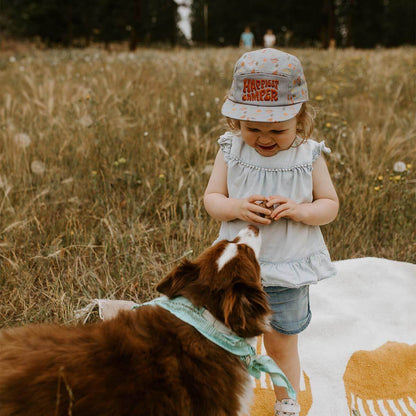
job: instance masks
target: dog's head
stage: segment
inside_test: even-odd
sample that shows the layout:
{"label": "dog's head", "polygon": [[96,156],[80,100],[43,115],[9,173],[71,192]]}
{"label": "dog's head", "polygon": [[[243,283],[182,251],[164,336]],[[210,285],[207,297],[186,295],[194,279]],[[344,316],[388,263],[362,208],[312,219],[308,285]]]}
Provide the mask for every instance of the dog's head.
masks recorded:
{"label": "dog's head", "polygon": [[257,259],[260,249],[261,241],[258,229],[252,226],[243,229],[233,241],[222,240],[206,250],[193,262],[186,260],[164,278],[158,285],[157,290],[170,298],[178,296],[184,296],[196,306],[206,307],[211,314],[226,325],[241,337],[251,337],[259,335],[267,330],[269,318],[271,313],[265,293],[262,288],[260,274],[260,269]]}

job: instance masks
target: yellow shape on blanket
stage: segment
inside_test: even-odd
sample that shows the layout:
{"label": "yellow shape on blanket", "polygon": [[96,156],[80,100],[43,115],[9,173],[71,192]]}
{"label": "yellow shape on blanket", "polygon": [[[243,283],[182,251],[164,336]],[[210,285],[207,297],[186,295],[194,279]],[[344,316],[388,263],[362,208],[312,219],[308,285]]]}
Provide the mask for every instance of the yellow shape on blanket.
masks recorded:
{"label": "yellow shape on blanket", "polygon": [[[360,398],[362,408],[360,412],[360,416],[369,416],[375,414],[370,410],[372,406],[377,415],[384,415],[380,406],[384,407],[389,415],[397,415],[391,406],[401,409],[403,414],[416,414],[410,403],[409,398],[416,402],[416,345],[394,342],[388,342],[376,349],[371,351],[361,350],[353,353],[348,363],[343,377],[348,405],[351,410],[358,410],[359,400]],[[407,413],[403,410],[404,405]]]}
{"label": "yellow shape on blanket", "polygon": [[[271,387],[267,389],[265,388],[256,387],[254,390],[254,398],[253,405],[251,409],[250,416],[273,416],[273,412],[275,400],[275,396],[274,391]],[[309,377],[304,372],[303,374],[305,381],[306,390],[299,393],[298,401],[301,407],[300,416],[307,416],[308,413],[312,405],[312,396]],[[266,384],[269,386],[269,383]]]}
{"label": "yellow shape on blanket", "polygon": [[[262,387],[260,381],[256,380],[256,386],[254,390],[254,396],[253,405],[250,412],[250,416],[273,416],[274,413],[275,395],[272,383],[270,378],[267,374],[265,385],[268,387]],[[298,401],[301,407],[300,416],[307,416],[308,413],[312,405],[312,396],[310,380],[306,373],[303,371],[303,375],[305,382],[305,390],[300,392],[298,397]],[[262,345],[262,337],[259,337],[257,344],[257,354],[265,354],[263,343]]]}

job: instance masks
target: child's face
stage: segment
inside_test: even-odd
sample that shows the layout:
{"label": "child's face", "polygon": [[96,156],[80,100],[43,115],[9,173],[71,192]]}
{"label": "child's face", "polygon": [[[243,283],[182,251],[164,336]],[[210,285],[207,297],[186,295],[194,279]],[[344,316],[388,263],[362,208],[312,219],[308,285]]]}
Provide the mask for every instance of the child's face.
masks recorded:
{"label": "child's face", "polygon": [[240,121],[241,131],[242,138],[246,144],[252,147],[261,155],[267,157],[273,156],[280,151],[289,149],[296,137],[296,117],[289,120],[281,122],[266,122],[244,121]]}

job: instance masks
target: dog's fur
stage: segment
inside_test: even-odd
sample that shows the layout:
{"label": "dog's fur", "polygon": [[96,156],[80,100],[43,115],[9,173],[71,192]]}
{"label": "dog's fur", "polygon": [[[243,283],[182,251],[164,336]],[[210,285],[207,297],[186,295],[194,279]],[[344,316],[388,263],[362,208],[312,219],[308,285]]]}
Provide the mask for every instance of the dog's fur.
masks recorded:
{"label": "dog's fur", "polygon": [[[44,324],[0,331],[0,416],[65,416],[128,416],[136,415],[151,416],[241,416],[248,411],[245,395],[251,388],[249,377],[241,359],[209,341],[192,327],[159,306],[144,306],[134,311],[120,312],[115,318],[108,321],[72,327]],[[217,318],[242,337],[254,337],[265,331],[270,310],[260,282],[259,266],[252,248],[243,243],[236,244],[236,255],[220,267],[217,261],[230,242],[223,240],[203,252],[195,261],[184,261],[158,284],[157,290],[171,298],[182,295],[198,306],[204,306]],[[233,243],[240,242],[238,236]]]}

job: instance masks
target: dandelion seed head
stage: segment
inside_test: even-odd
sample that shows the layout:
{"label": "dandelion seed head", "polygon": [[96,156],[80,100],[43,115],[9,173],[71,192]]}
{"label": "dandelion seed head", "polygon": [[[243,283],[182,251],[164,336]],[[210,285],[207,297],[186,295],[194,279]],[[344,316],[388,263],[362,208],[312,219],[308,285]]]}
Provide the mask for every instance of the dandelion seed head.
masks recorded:
{"label": "dandelion seed head", "polygon": [[8,186],[8,182],[6,178],[7,177],[1,176],[0,177],[0,188],[2,189],[6,189]]}
{"label": "dandelion seed head", "polygon": [[407,167],[405,163],[401,161],[399,161],[394,164],[393,169],[394,172],[399,172],[397,173],[405,172],[407,169]]}
{"label": "dandelion seed head", "polygon": [[89,115],[85,115],[79,119],[79,124],[84,127],[90,127],[93,123],[93,121]]}
{"label": "dandelion seed head", "polygon": [[43,175],[45,171],[45,164],[42,162],[37,160],[33,160],[31,164],[31,172],[37,175]]}
{"label": "dandelion seed head", "polygon": [[31,140],[30,136],[25,133],[19,133],[14,136],[14,140],[17,145],[22,148],[26,148],[27,147],[31,144]]}

